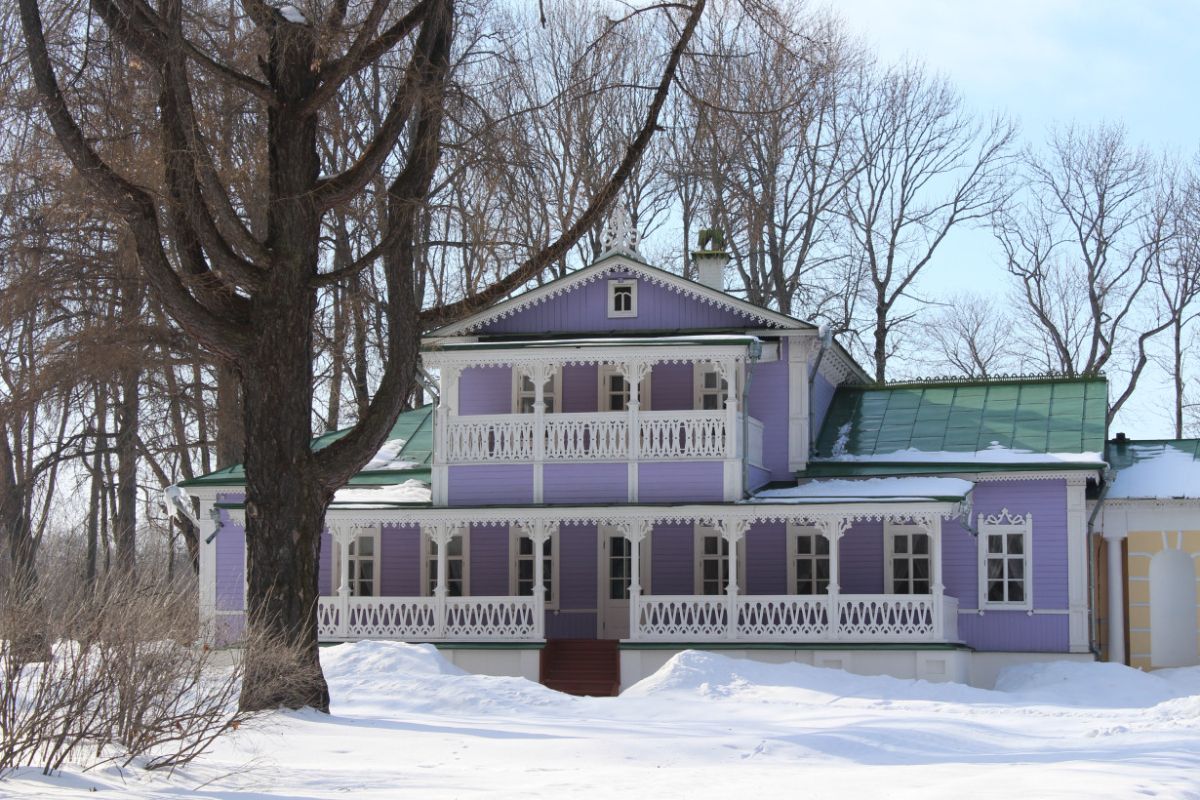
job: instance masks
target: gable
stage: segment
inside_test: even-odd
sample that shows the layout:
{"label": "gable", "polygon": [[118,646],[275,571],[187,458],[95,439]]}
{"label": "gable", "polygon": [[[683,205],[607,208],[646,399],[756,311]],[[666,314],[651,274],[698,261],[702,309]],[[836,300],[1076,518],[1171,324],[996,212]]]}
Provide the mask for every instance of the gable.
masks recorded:
{"label": "gable", "polygon": [[[606,333],[616,331],[663,331],[750,328],[806,329],[812,326],[787,316],[754,305],[703,285],[627,258],[613,257],[497,304],[466,319],[433,332],[431,336],[474,335],[543,335],[567,333]],[[636,315],[610,315],[610,281],[628,281],[636,286]]]}
{"label": "gable", "polygon": [[993,451],[1020,451],[1033,454],[1099,454],[1104,451],[1107,407],[1107,386],[1105,380],[1021,379],[1008,381],[912,384],[877,387],[838,387],[817,441],[818,458],[877,459],[906,450],[905,458],[944,453],[981,454]]}

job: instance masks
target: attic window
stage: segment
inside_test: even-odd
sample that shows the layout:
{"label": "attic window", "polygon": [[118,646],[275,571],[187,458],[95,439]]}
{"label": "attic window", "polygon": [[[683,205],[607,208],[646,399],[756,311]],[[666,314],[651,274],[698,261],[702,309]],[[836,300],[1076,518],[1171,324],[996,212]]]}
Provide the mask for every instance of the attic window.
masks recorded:
{"label": "attic window", "polygon": [[608,317],[612,318],[631,317],[637,317],[637,282],[633,280],[609,280],[608,285]]}

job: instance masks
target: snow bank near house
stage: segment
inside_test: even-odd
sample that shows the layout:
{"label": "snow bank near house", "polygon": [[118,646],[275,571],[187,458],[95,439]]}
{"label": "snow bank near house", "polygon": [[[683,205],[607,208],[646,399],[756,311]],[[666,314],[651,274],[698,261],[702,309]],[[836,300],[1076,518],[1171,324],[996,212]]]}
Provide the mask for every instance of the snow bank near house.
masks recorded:
{"label": "snow bank near house", "polygon": [[820,502],[835,499],[845,501],[885,499],[894,500],[935,500],[948,497],[963,498],[972,490],[974,483],[959,478],[898,476],[896,477],[860,479],[820,479],[812,480],[789,487],[759,490],[747,502],[795,503]]}
{"label": "snow bank near house", "polygon": [[391,716],[408,713],[488,714],[509,712],[524,707],[569,703],[574,699],[522,678],[487,676],[468,673],[450,663],[433,645],[383,641],[362,641],[321,649],[321,662],[330,690],[333,713],[373,716]]}
{"label": "snow bank near house", "polygon": [[649,698],[680,692],[713,699],[766,700],[807,704],[845,698],[867,701],[914,701],[961,704],[1042,705],[1101,708],[1147,708],[1182,698],[1191,698],[1200,708],[1200,666],[1151,674],[1117,664],[1058,661],[1012,666],[1000,672],[995,690],[983,690],[956,683],[938,683],[885,676],[867,676],[793,662],[776,664],[732,658],[712,652],[686,651],[672,658],[657,672],[623,692],[622,698]]}
{"label": "snow bank near house", "polygon": [[415,479],[411,479],[399,484],[382,486],[374,488],[344,488],[335,492],[333,503],[341,505],[350,504],[395,503],[429,503],[431,498],[431,490],[429,484]]}
{"label": "snow bank near house", "polygon": [[1114,663],[1088,663],[1069,661],[1054,661],[1018,665],[1006,668],[998,675],[995,688],[997,692],[1011,695],[1014,700],[1025,703],[1088,707],[1121,708],[1150,707],[1187,694],[1183,688],[1156,675]]}

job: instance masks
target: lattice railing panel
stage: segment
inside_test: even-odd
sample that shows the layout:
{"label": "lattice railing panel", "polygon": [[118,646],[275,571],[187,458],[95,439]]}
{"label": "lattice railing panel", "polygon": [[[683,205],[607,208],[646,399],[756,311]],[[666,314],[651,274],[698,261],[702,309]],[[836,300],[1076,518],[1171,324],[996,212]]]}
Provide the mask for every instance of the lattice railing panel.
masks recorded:
{"label": "lattice railing panel", "polygon": [[532,597],[496,597],[448,598],[446,602],[446,618],[444,637],[450,639],[498,640],[509,639],[534,639],[538,633],[536,622],[536,600]]}
{"label": "lattice railing panel", "polygon": [[545,455],[546,460],[609,460],[625,458],[629,452],[627,415],[562,414],[546,416],[545,421],[546,440]]}
{"label": "lattice railing panel", "polygon": [[830,599],[826,595],[811,596],[742,596],[738,598],[738,629],[736,639],[752,641],[759,640],[798,641],[824,639],[829,635]]}
{"label": "lattice railing panel", "polygon": [[534,421],[531,415],[479,415],[452,418],[447,424],[446,437],[446,462],[451,463],[469,463],[489,461],[528,461],[534,457]]}
{"label": "lattice railing panel", "polygon": [[350,599],[348,622],[348,634],[357,638],[407,638],[426,639],[437,636],[437,618],[434,598],[409,598],[387,597],[376,598],[356,597]]}
{"label": "lattice railing panel", "polygon": [[838,638],[846,641],[931,640],[935,633],[935,603],[933,595],[852,595],[841,597],[838,608]]}
{"label": "lattice railing panel", "polygon": [[722,639],[726,636],[728,613],[727,599],[723,596],[643,596],[638,599],[637,631],[634,638],[646,640],[675,641],[701,641],[707,639]]}
{"label": "lattice railing panel", "polygon": [[648,412],[640,417],[640,455],[646,459],[703,458],[721,457],[727,454],[726,433],[726,415],[718,412]]}

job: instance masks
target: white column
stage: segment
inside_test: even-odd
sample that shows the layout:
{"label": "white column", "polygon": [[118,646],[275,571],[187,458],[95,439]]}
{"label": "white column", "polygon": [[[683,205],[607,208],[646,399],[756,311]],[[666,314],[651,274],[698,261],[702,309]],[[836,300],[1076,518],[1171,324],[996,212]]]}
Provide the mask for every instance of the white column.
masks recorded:
{"label": "white column", "polygon": [[445,505],[447,501],[448,487],[448,459],[449,427],[451,420],[457,416],[458,406],[457,400],[460,369],[456,367],[442,366],[440,370],[440,389],[434,420],[434,436],[433,465],[431,475],[431,491],[433,505]]}
{"label": "white column", "polygon": [[199,554],[199,616],[201,641],[212,644],[216,640],[216,535],[218,528],[219,513],[211,501],[201,501],[198,520]]}
{"label": "white column", "polygon": [[729,574],[726,589],[727,613],[727,638],[733,640],[738,638],[739,631],[737,598],[739,593],[738,576],[738,546],[749,526],[750,522],[740,519],[713,520],[727,544],[729,554],[728,561]]}
{"label": "white column", "polygon": [[832,640],[836,640],[840,634],[840,540],[850,521],[844,517],[826,517],[817,521],[818,532],[828,541],[830,556],[830,578],[827,591],[827,637]]}
{"label": "white column", "polygon": [[629,639],[634,640],[640,639],[639,630],[639,621],[640,615],[639,604],[641,592],[640,577],[640,547],[643,540],[650,535],[653,525],[650,521],[643,521],[623,523],[619,526],[623,536],[628,541],[630,548],[629,610],[630,614]]}
{"label": "white column", "polygon": [[1107,587],[1108,591],[1108,661],[1118,663],[1125,663],[1127,654],[1125,636],[1124,562],[1122,545],[1128,534],[1124,527],[1116,527],[1106,513],[1105,526],[1103,533],[1106,542],[1108,573]]}
{"label": "white column", "polygon": [[545,414],[547,410],[545,402],[545,384],[552,372],[552,368],[542,362],[522,366],[521,371],[533,383],[534,391],[533,414],[534,418],[533,433],[533,497],[534,503],[541,503],[543,499],[543,470],[545,458]]}
{"label": "white column", "polygon": [[945,637],[945,630],[943,609],[944,588],[942,574],[942,516],[934,514],[927,521],[927,526],[930,542],[931,591],[933,607],[933,616],[934,639],[941,642]]}
{"label": "white column", "polygon": [[640,382],[650,370],[650,365],[643,361],[630,361],[621,365],[624,378],[629,389],[629,398],[627,406],[627,422],[629,435],[628,456],[628,502],[637,502],[639,487],[638,463],[640,456]]}
{"label": "white column", "polygon": [[558,524],[536,521],[522,527],[526,535],[531,541],[534,563],[534,572],[532,594],[535,602],[534,617],[535,638],[544,639],[545,604],[548,599],[544,570],[544,545],[558,529]]}
{"label": "white column", "polygon": [[346,525],[330,524],[331,540],[337,544],[339,559],[339,583],[337,590],[339,614],[338,619],[337,633],[340,638],[348,637],[350,630],[350,546],[354,533],[354,529]]}
{"label": "white column", "polygon": [[1082,476],[1073,476],[1067,479],[1067,548],[1069,648],[1071,652],[1084,653],[1089,651],[1088,548],[1086,494],[1086,478]]}
{"label": "white column", "polygon": [[450,542],[456,532],[455,528],[442,524],[434,524],[428,528],[428,535],[437,548],[437,569],[436,582],[434,590],[435,604],[434,610],[435,624],[435,637],[444,639],[447,623],[446,599],[447,595],[447,551]]}

